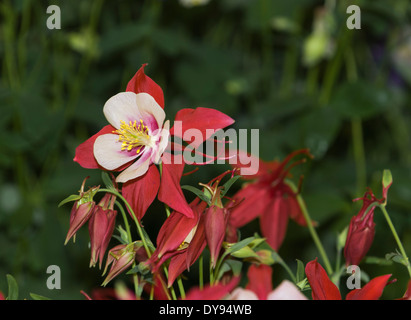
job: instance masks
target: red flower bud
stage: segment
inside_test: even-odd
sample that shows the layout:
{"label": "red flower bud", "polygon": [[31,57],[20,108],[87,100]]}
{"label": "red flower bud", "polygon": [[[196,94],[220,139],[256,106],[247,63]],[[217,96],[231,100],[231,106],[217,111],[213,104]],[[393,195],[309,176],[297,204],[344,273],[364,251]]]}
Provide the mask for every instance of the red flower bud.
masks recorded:
{"label": "red flower bud", "polygon": [[95,207],[94,212],[90,219],[89,224],[89,230],[91,246],[91,255],[90,266],[95,266],[98,260],[100,260],[99,267],[100,268],[107,248],[114,230],[115,224],[115,220],[117,213],[113,208],[116,197],[114,195],[107,193],[102,199],[99,204]]}
{"label": "red flower bud", "polygon": [[106,265],[103,274],[105,274],[109,265],[111,264],[110,270],[107,276],[102,285],[103,286],[107,285],[111,280],[131,266],[135,259],[137,251],[142,247],[142,243],[140,241],[136,241],[129,244],[122,244],[115,247],[110,250],[106,261]]}
{"label": "red flower bud", "polygon": [[376,202],[381,202],[374,195],[369,189],[363,197],[355,200],[363,200],[363,205],[358,215],[352,218],[349,227],[344,250],[344,254],[347,265],[358,265],[370,249],[374,238],[375,232],[374,213]]}
{"label": "red flower bud", "polygon": [[95,202],[93,200],[94,195],[95,195],[99,188],[99,186],[91,188],[88,191],[84,192],[84,188],[87,178],[85,178],[83,182],[80,191],[80,195],[76,196],[76,200],[71,210],[70,219],[70,226],[66,238],[64,245],[69,241],[71,237],[73,237],[80,228],[88,221],[92,214],[95,206]]}
{"label": "red flower bud", "polygon": [[207,241],[211,256],[211,263],[214,269],[221,247],[222,243],[224,239],[226,231],[227,219],[226,220],[227,213],[227,209],[215,206],[211,206],[205,210],[205,233]]}

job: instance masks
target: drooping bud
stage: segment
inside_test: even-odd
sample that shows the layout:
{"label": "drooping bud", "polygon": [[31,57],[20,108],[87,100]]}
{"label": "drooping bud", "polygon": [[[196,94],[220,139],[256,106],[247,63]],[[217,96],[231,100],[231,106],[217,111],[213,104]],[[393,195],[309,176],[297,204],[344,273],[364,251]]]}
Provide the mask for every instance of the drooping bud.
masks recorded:
{"label": "drooping bud", "polygon": [[375,232],[375,224],[373,220],[374,214],[374,206],[362,220],[361,217],[355,216],[351,219],[344,251],[344,255],[346,260],[347,265],[358,265],[367,253],[371,246],[374,238]]}
{"label": "drooping bud", "polygon": [[384,206],[387,202],[388,192],[388,190],[392,184],[393,181],[391,171],[389,170],[384,170],[383,174],[382,183],[383,190],[382,192],[384,199]]}
{"label": "drooping bud", "polygon": [[226,230],[227,221],[226,217],[227,213],[227,209],[215,206],[211,206],[205,210],[205,233],[207,241],[211,256],[211,264],[213,268],[216,266],[217,259],[225,236]]}
{"label": "drooping bud", "polygon": [[363,205],[358,215],[353,217],[350,222],[345,245],[344,254],[347,265],[358,265],[368,252],[372,244],[375,233],[374,212],[376,203],[379,201],[369,189],[361,200],[363,200]]}
{"label": "drooping bud", "polygon": [[[98,192],[99,186],[90,188],[88,191],[84,191],[84,186],[87,179],[86,177],[82,184],[79,195],[75,197],[68,197],[76,200],[71,210],[70,219],[70,226],[65,240],[65,244],[73,237],[80,228],[82,226],[88,221],[92,214],[95,206],[95,203],[93,199],[94,195]],[[60,205],[66,201],[64,200]]]}
{"label": "drooping bud", "polygon": [[104,269],[103,275],[105,274],[109,265],[112,264],[108,274],[106,278],[102,284],[102,286],[106,286],[110,281],[121,273],[129,267],[131,266],[135,259],[138,250],[142,248],[142,244],[141,241],[136,241],[129,244],[122,244],[115,247],[110,250],[106,262],[105,271]]}
{"label": "drooping bud", "polygon": [[99,259],[99,268],[100,268],[107,248],[114,230],[117,211],[113,209],[116,197],[108,192],[95,207],[94,212],[90,219],[89,224],[89,231],[91,246],[91,255],[90,266],[95,266]]}

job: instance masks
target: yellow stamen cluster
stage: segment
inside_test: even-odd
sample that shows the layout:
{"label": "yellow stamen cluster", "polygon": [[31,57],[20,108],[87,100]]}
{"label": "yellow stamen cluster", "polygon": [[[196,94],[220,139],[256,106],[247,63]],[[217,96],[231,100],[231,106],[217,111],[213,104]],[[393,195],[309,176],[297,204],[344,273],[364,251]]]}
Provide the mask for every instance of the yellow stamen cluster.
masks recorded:
{"label": "yellow stamen cluster", "polygon": [[184,241],[179,245],[180,246],[176,249],[179,250],[181,250],[186,249],[189,245],[189,243]]}
{"label": "yellow stamen cluster", "polygon": [[149,134],[149,130],[147,126],[145,126],[142,119],[138,124],[136,120],[134,122],[130,121],[128,125],[123,119],[120,124],[120,129],[112,132],[119,135],[119,140],[122,144],[121,150],[123,151],[125,150],[130,151],[135,148],[138,148],[136,154],[140,152],[142,147],[150,144],[151,138]]}

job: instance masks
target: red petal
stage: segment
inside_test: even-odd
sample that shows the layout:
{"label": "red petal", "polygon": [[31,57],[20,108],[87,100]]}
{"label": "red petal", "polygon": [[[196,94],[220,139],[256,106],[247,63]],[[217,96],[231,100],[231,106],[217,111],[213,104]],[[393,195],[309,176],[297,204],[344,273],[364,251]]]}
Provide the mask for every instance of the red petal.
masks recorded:
{"label": "red petal", "polygon": [[[192,140],[184,140],[191,144],[191,146],[196,147],[213,135],[215,130],[224,128],[234,123],[233,119],[221,112],[217,110],[209,108],[202,108],[200,107],[195,109],[188,108],[178,111],[175,118],[174,126],[170,130],[170,134],[179,137],[183,139],[186,131],[190,129],[198,129],[202,135],[196,138],[192,137],[188,137]],[[178,125],[175,123],[178,121]],[[212,130],[206,130],[208,129],[214,129]]]}
{"label": "red petal", "polygon": [[167,252],[171,251],[175,251],[183,242],[191,231],[197,224],[199,220],[199,215],[193,218],[188,218],[184,215],[178,212],[172,212],[170,216],[166,220],[160,229],[157,238],[157,247],[156,251],[160,257]]}
{"label": "red petal", "polygon": [[389,275],[385,275],[377,277],[368,282],[363,288],[359,289],[355,289],[350,292],[346,295],[346,300],[378,300],[381,296],[386,285],[388,281],[392,274],[387,274]]}
{"label": "red petal", "polygon": [[173,256],[170,260],[168,271],[168,287],[171,287],[177,277],[183,272],[187,269],[186,261],[187,251],[188,250],[185,250],[178,254]]}
{"label": "red petal", "polygon": [[213,286],[207,286],[202,290],[198,288],[194,288],[189,291],[186,296],[186,300],[219,300],[223,298],[231,292],[237,285],[241,277],[233,277],[228,284],[223,284],[219,283]]}
{"label": "red petal", "polygon": [[246,289],[252,290],[256,294],[260,300],[266,300],[269,293],[273,290],[272,285],[272,269],[270,266],[262,264],[258,266],[252,264],[248,270],[247,276],[249,280],[248,285],[247,283]]}
{"label": "red petal", "polygon": [[329,278],[326,272],[322,266],[317,262],[317,258],[315,260],[308,262],[305,269],[306,275],[311,287],[312,291],[312,296],[313,300],[341,300],[341,295],[338,288]]}
{"label": "red petal", "polygon": [[184,167],[184,163],[180,164],[169,164],[163,163],[161,181],[158,197],[159,200],[167,205],[174,210],[181,213],[189,218],[193,218],[194,216],[193,211],[188,204],[186,200],[180,185],[180,181],[183,173]]}
{"label": "red petal", "polygon": [[[201,215],[201,217],[197,226],[197,228],[196,232],[187,249],[186,253],[186,268],[189,269],[192,264],[197,260],[203,251],[207,243],[206,241],[204,229],[204,215]],[[199,212],[200,212],[204,211],[200,209]]]}
{"label": "red petal", "polygon": [[103,127],[100,131],[88,139],[77,147],[76,150],[75,156],[73,160],[79,163],[83,168],[92,169],[96,169],[98,168],[103,169],[97,162],[95,158],[93,149],[94,143],[98,136],[106,134],[111,133],[116,130],[113,126],[109,125]]}
{"label": "red petal", "polygon": [[265,212],[260,216],[260,225],[262,234],[266,239],[268,244],[275,250],[279,249],[284,239],[286,233],[288,222],[288,204],[286,200],[280,195],[272,199],[271,203],[267,208]]}
{"label": "red petal", "polygon": [[147,210],[154,200],[157,194],[160,184],[160,175],[158,170],[155,165],[150,165],[147,173],[140,177],[127,182],[123,184],[122,191],[124,198],[128,201],[132,208],[136,216],[139,221],[143,218]]}
{"label": "red petal", "polygon": [[270,202],[269,193],[269,189],[263,185],[258,183],[252,183],[247,185],[240,190],[234,195],[233,200],[238,204],[231,210],[229,218],[229,224],[235,227],[241,227],[256,218],[264,212],[267,206]]}
{"label": "red petal", "polygon": [[126,91],[130,91],[135,93],[139,93],[144,92],[150,94],[164,110],[164,96],[163,91],[159,85],[153,81],[150,77],[146,76],[144,72],[144,67],[148,64],[143,64],[142,66],[128,83],[127,86]]}
{"label": "red petal", "polygon": [[[241,172],[242,178],[247,179],[253,179],[257,178],[262,177],[269,174],[275,170],[280,164],[278,161],[266,162],[247,152],[242,150],[232,150],[231,145],[228,151],[226,156],[230,158],[230,163],[233,168],[237,168],[242,170]],[[255,164],[253,163],[258,163],[258,169],[257,173],[252,172],[251,164]],[[250,163],[243,164],[246,160]]]}

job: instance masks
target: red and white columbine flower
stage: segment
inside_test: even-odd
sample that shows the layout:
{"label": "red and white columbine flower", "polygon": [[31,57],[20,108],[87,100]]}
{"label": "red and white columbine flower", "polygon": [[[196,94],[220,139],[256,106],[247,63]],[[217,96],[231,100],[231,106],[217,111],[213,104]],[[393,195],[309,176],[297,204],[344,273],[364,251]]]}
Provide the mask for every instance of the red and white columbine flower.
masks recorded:
{"label": "red and white columbine flower", "polygon": [[[116,178],[116,182],[125,182],[122,187],[122,194],[132,207],[138,220],[142,219],[148,208],[157,196],[160,201],[166,204],[172,209],[181,213],[190,218],[195,216],[186,200],[180,185],[180,180],[183,174],[185,163],[177,163],[163,160],[169,160],[172,155],[166,150],[169,135],[183,138],[188,130],[193,129],[199,130],[204,134],[209,129],[217,130],[233,124],[234,120],[217,110],[206,108],[185,108],[178,111],[173,122],[179,122],[178,131],[174,126],[169,129],[169,124],[168,120],[163,124],[165,115],[163,110],[164,106],[164,94],[160,86],[144,73],[145,63],[127,84],[126,92],[116,95],[107,102],[106,116],[110,123],[77,147],[74,161],[78,162],[83,168],[94,169],[102,169],[121,173]],[[155,165],[149,165],[160,161],[160,156],[163,164],[161,178],[159,171]],[[210,138],[206,133],[201,141]]]}
{"label": "red and white columbine flower", "polygon": [[165,113],[152,96],[146,93],[122,92],[109,99],[104,106],[103,111],[105,116],[108,121],[116,130],[110,133],[99,136],[94,143],[94,155],[99,165],[108,170],[115,170],[133,161],[134,162],[117,176],[116,181],[123,183],[141,176],[145,174],[152,163],[159,163],[160,158],[168,143],[169,131],[169,120],[164,123],[165,117]]}

